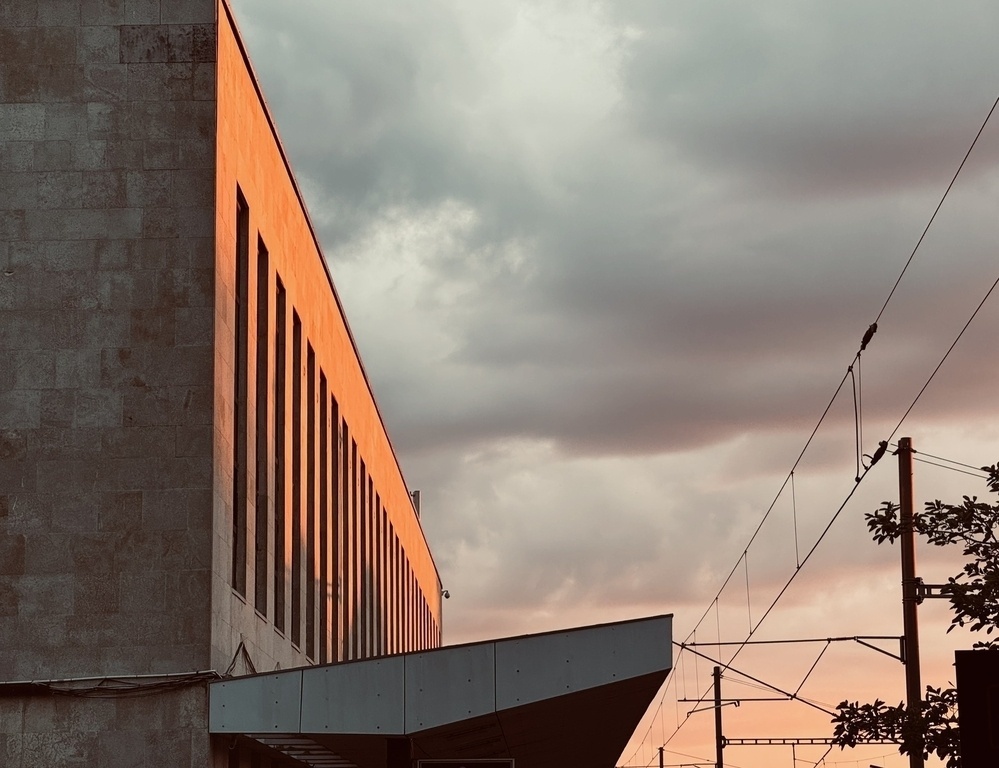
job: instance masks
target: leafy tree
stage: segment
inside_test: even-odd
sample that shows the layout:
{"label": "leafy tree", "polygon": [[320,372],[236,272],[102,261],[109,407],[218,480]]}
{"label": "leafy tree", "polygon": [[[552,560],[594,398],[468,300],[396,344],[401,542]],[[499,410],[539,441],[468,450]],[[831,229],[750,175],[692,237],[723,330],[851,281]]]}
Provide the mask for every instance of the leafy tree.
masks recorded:
{"label": "leafy tree", "polygon": [[834,725],[834,743],[844,748],[873,740],[891,740],[899,743],[899,752],[905,755],[920,751],[925,759],[932,753],[945,760],[948,768],[961,768],[957,702],[957,691],[953,688],[938,689],[927,686],[926,697],[921,703],[921,711],[914,716],[910,716],[904,703],[889,707],[884,701],[877,700],[872,704],[844,701],[837,705],[837,714],[832,721]]}
{"label": "leafy tree", "polygon": [[[999,502],[992,505],[964,495],[961,504],[946,504],[938,500],[926,503],[924,514],[915,516],[914,529],[932,544],[939,546],[961,544],[966,561],[960,573],[949,578],[941,591],[949,600],[954,614],[948,632],[958,625],[990,635],[999,628],[999,540],[995,537],[999,519]],[[901,754],[922,753],[926,758],[932,753],[945,760],[948,768],[961,768],[956,689],[952,688],[928,688],[918,712],[909,712],[902,702],[895,708],[878,699],[872,704],[844,701],[837,706],[837,715],[833,718],[835,743],[844,748],[869,740],[887,739],[898,741]],[[893,542],[902,534],[898,505],[885,501],[880,508],[866,515],[868,527],[876,543]],[[999,494],[999,464],[981,468],[988,474],[987,484],[991,493]],[[974,643],[975,648],[999,650],[999,637]]]}

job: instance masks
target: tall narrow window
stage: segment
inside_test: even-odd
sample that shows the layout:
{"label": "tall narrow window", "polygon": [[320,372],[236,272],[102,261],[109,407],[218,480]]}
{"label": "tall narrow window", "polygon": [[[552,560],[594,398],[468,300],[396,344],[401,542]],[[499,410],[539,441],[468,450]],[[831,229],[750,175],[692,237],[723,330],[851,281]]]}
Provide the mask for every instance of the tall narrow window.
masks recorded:
{"label": "tall narrow window", "polygon": [[325,373],[320,369],[319,380],[319,473],[319,583],[319,664],[325,664],[329,659],[331,574],[330,569],[330,536],[331,509],[329,489],[331,477],[331,470],[329,446],[329,433],[328,386]]}
{"label": "tall narrow window", "polygon": [[392,577],[393,627],[392,638],[393,646],[392,653],[398,653],[402,651],[401,633],[402,629],[401,610],[401,581],[402,577],[401,566],[401,548],[398,536],[393,529],[393,564]]}
{"label": "tall narrow window", "polygon": [[382,562],[382,544],[381,505],[380,496],[376,490],[373,495],[372,507],[373,511],[373,547],[371,572],[372,570],[372,633],[373,637],[372,650],[373,655],[383,655],[382,640],[383,627],[382,612],[383,601],[382,586],[383,582],[381,574]]}
{"label": "tall narrow window", "polygon": [[388,653],[387,629],[389,604],[388,595],[388,576],[387,571],[389,559],[387,520],[387,510],[379,504],[378,509],[379,531],[378,562],[378,609],[379,623],[378,638],[379,653],[384,654]]}
{"label": "tall narrow window", "polygon": [[286,551],[287,542],[286,469],[286,428],[287,324],[286,291],[280,278],[276,278],[275,325],[274,424],[274,507],[275,511],[274,528],[274,627],[283,632],[286,627],[286,570],[287,566]]}
{"label": "tall narrow window", "polygon": [[316,362],[314,350],[310,342],[307,348],[307,408],[306,429],[307,434],[306,483],[306,567],[305,645],[306,656],[313,661],[316,657],[316,619],[318,580],[317,556],[317,496],[316,491],[317,471],[317,443]]}
{"label": "tall narrow window", "polygon": [[340,642],[341,632],[340,605],[342,598],[342,544],[341,523],[343,506],[340,492],[343,462],[339,448],[339,431],[340,418],[337,400],[331,396],[330,403],[330,419],[332,434],[330,482],[330,514],[328,547],[330,554],[330,583],[328,587],[330,594],[330,626],[329,630],[331,645],[330,661],[342,661]]}
{"label": "tall narrow window", "polygon": [[404,645],[404,651],[408,651],[412,650],[411,634],[412,628],[411,601],[411,580],[408,559],[404,562],[403,597]]}
{"label": "tall narrow window", "polygon": [[341,485],[342,511],[340,524],[342,549],[341,614],[342,649],[340,660],[352,659],[351,635],[353,623],[353,613],[352,544],[353,530],[351,517],[352,499],[351,476],[353,466],[350,451],[351,440],[347,423],[342,421],[340,443],[342,460],[341,473]]}
{"label": "tall narrow window", "polygon": [[375,504],[375,497],[372,478],[367,475],[367,493],[366,522],[368,530],[367,545],[365,553],[366,563],[365,569],[367,589],[366,612],[366,640],[367,656],[375,654],[375,601],[376,597],[374,585],[376,564],[374,555],[376,536],[374,508]]}
{"label": "tall narrow window", "polygon": [[232,504],[232,564],[231,582],[234,589],[241,595],[246,595],[247,517],[247,364],[249,293],[248,279],[249,267],[249,210],[241,193],[237,188],[236,223],[235,283],[235,321],[233,391],[234,412],[232,442],[233,449]]}
{"label": "tall narrow window", "polygon": [[425,631],[425,614],[422,593],[421,591],[418,596],[417,607],[417,647],[420,651],[425,647],[424,643],[425,639],[424,635]]}
{"label": "tall narrow window", "polygon": [[431,621],[429,605],[427,601],[425,593],[423,599],[424,621],[424,648],[430,648],[431,626]]}
{"label": "tall narrow window", "polygon": [[297,311],[293,311],[292,388],[292,495],[291,580],[291,641],[300,648],[302,629],[301,623],[302,601],[302,551],[303,545],[302,532],[302,423],[302,382],[304,375],[302,368],[302,324]]}
{"label": "tall narrow window", "polygon": [[267,593],[268,549],[269,496],[268,479],[270,463],[267,458],[270,442],[268,411],[268,383],[270,342],[269,333],[269,254],[262,240],[258,240],[257,274],[256,363],[255,413],[256,429],[256,491],[255,518],[254,605],[262,615],[268,616]]}
{"label": "tall narrow window", "polygon": [[361,536],[360,513],[357,496],[357,441],[351,438],[350,443],[350,579],[351,586],[350,607],[350,646],[352,659],[360,658],[361,640]]}
{"label": "tall narrow window", "polygon": [[369,573],[370,561],[368,557],[368,552],[370,531],[368,510],[369,502],[366,463],[361,459],[359,472],[360,492],[360,507],[359,511],[360,519],[360,587],[359,602],[360,606],[359,649],[362,658],[369,656],[368,632],[370,619],[368,611],[369,587]]}
{"label": "tall narrow window", "polygon": [[407,626],[408,646],[409,650],[416,650],[416,628],[415,601],[414,576],[411,567],[407,567]]}

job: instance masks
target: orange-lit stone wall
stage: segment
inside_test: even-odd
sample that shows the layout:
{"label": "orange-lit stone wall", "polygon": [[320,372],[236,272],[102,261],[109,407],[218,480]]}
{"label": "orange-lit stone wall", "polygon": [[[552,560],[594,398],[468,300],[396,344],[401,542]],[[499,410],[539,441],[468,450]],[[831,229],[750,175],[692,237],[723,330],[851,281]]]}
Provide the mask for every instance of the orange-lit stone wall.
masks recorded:
{"label": "orange-lit stone wall", "polygon": [[441,591],[438,575],[305,209],[225,2],[219,3],[217,97],[214,433],[213,667],[224,670],[242,643],[257,671],[434,647],[440,640]]}

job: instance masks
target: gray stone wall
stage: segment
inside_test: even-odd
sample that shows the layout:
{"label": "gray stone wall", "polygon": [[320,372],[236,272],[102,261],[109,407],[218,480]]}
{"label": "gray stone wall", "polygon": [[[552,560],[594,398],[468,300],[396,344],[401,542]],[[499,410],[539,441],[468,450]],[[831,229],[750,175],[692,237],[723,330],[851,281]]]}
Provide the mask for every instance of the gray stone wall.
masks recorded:
{"label": "gray stone wall", "polygon": [[84,766],[121,768],[155,766],[197,766],[207,768],[212,764],[210,739],[204,724],[207,719],[207,694],[205,686],[163,692],[155,697],[117,698],[80,698],[61,695],[45,695],[17,698],[0,698],[0,765],[22,768],[50,768],[54,766]]}
{"label": "gray stone wall", "polygon": [[[215,8],[214,0],[8,0],[0,3],[0,681],[192,671],[209,665],[214,298]],[[85,711],[104,718],[111,704],[87,701]],[[42,703],[22,703],[22,722]]]}

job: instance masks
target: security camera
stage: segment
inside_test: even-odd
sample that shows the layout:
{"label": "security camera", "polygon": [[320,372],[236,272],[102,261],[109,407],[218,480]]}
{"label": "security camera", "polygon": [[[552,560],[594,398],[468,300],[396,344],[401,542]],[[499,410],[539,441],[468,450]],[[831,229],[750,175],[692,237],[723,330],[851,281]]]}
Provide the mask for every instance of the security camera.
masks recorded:
{"label": "security camera", "polygon": [[446,590],[442,590],[442,595],[445,599],[449,599],[450,595],[449,591],[445,589]]}

